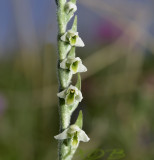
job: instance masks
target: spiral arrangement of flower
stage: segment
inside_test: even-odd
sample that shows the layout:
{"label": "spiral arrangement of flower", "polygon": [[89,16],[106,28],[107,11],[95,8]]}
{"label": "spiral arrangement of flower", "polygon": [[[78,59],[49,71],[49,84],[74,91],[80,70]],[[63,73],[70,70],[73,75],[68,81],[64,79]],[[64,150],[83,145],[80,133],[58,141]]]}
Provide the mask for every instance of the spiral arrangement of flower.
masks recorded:
{"label": "spiral arrangement of flower", "polygon": [[[86,72],[87,68],[83,65],[82,60],[78,57],[76,57],[75,48],[78,47],[83,47],[85,46],[77,31],[77,16],[73,17],[75,12],[76,12],[77,8],[76,4],[76,0],[56,0],[57,7],[58,33],[58,70],[59,88],[59,92],[57,95],[59,98],[59,104],[60,126],[60,133],[54,138],[59,140],[59,151],[58,149],[59,156],[59,160],[71,160],[75,152],[78,147],[80,141],[87,142],[90,140],[86,133],[82,130],[83,122],[83,118],[82,111],[80,111],[77,119],[75,124],[70,125],[71,116],[74,111],[78,106],[79,102],[83,100],[81,89],[81,81],[80,72]],[[67,30],[67,23],[74,17],[74,21],[71,29]],[[71,81],[74,74],[78,74],[78,78],[76,83],[74,86]]]}

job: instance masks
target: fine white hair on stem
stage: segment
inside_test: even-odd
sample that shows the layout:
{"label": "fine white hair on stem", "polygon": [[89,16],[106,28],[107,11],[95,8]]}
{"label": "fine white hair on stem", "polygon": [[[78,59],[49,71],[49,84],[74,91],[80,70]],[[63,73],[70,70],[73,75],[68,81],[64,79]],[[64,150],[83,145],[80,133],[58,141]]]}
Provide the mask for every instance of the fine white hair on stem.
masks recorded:
{"label": "fine white hair on stem", "polygon": [[[70,122],[72,114],[82,100],[83,98],[81,90],[81,81],[80,72],[86,72],[87,70],[86,66],[82,62],[81,58],[76,57],[75,48],[78,47],[84,47],[85,45],[78,32],[77,31],[77,16],[75,16],[71,30],[67,30],[67,25],[70,20],[74,15],[77,9],[76,0],[69,0],[71,1],[63,0],[57,0],[57,11],[58,29],[59,27],[58,34],[58,61],[58,65],[57,69],[58,71],[59,87],[60,91],[56,94],[59,98],[60,131],[62,132],[55,136],[55,139],[59,140],[59,148],[58,152],[59,156],[59,160],[70,160],[73,158],[74,154],[78,147],[80,141],[87,142],[90,140],[86,133],[82,129],[83,120],[81,110],[76,121],[74,125],[70,125]],[[72,85],[71,81],[73,74],[78,74],[76,85]]]}

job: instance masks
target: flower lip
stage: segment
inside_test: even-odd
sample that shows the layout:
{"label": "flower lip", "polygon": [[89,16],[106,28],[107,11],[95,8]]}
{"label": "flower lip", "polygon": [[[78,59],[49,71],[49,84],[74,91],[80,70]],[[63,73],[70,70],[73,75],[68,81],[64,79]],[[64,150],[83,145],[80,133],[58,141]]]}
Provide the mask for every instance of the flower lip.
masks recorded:
{"label": "flower lip", "polygon": [[77,125],[73,124],[75,125],[71,125],[68,131],[68,133],[71,133],[69,134],[74,133],[80,131],[80,129]]}
{"label": "flower lip", "polygon": [[71,31],[73,30],[68,30],[67,34],[68,32],[68,37],[69,37],[72,36],[70,37],[78,36],[79,33],[77,32]]}

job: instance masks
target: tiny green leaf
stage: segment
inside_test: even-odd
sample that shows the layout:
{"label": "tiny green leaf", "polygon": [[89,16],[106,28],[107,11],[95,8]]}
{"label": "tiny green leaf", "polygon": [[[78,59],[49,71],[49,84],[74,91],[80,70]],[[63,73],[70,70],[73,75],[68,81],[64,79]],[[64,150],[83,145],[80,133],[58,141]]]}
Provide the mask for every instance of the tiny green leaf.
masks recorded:
{"label": "tiny green leaf", "polygon": [[78,117],[75,123],[81,130],[83,126],[83,115],[81,109],[78,116]]}
{"label": "tiny green leaf", "polygon": [[78,73],[78,77],[77,81],[76,86],[80,91],[81,89],[81,78],[80,73]]}
{"label": "tiny green leaf", "polygon": [[74,21],[72,27],[72,29],[71,30],[75,32],[77,32],[77,16],[75,16]]}

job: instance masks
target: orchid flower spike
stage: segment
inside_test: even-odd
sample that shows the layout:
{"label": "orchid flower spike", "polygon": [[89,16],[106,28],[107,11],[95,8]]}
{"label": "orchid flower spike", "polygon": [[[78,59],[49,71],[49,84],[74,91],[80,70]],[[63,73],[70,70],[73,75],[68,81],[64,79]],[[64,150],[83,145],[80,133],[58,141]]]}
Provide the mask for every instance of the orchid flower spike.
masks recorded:
{"label": "orchid flower spike", "polygon": [[67,31],[62,37],[61,35],[61,40],[68,43],[72,46],[79,47],[84,47],[85,46],[84,43],[80,37],[79,38],[78,32],[75,32],[71,30]]}
{"label": "orchid flower spike", "polygon": [[68,128],[63,131],[63,132],[56,136],[54,136],[55,139],[62,140],[66,139],[71,138],[71,142],[72,146],[77,147],[80,141],[87,142],[90,140],[90,139],[85,132],[76,125],[74,125],[76,124],[72,125]]}
{"label": "orchid flower spike", "polygon": [[76,12],[77,8],[77,6],[73,3],[71,2],[67,2],[65,5],[65,10],[68,15],[71,11],[72,13]]}
{"label": "orchid flower spike", "polygon": [[63,69],[68,69],[73,73],[71,74],[76,74],[78,72],[86,72],[87,70],[87,68],[82,64],[82,60],[78,57],[74,58],[67,58],[63,60],[60,64],[60,67]]}
{"label": "orchid flower spike", "polygon": [[59,97],[65,99],[65,104],[68,105],[74,104],[76,102],[81,102],[82,98],[83,99],[81,91],[76,87],[71,85],[69,87],[56,95]]}

